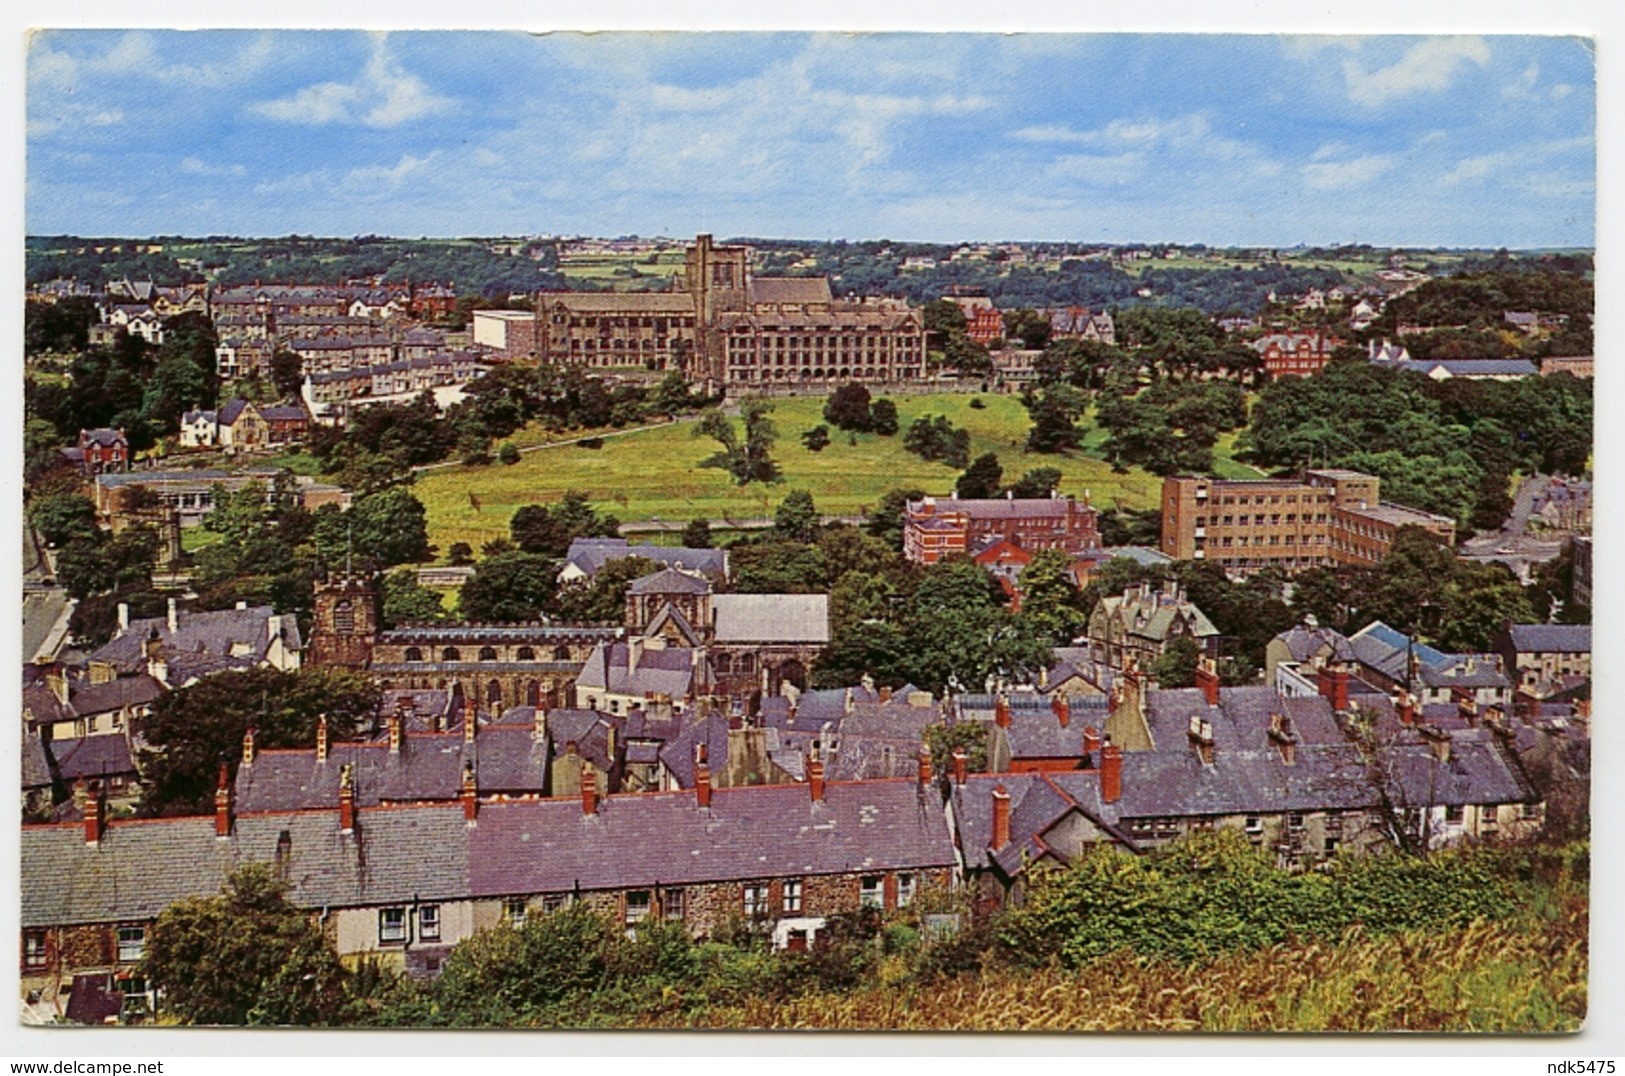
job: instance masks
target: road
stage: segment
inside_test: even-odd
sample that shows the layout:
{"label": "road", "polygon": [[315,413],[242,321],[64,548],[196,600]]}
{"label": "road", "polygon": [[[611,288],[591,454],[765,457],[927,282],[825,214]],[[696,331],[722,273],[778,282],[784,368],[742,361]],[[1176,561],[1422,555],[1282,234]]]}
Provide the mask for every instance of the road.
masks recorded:
{"label": "road", "polygon": [[1561,551],[1561,539],[1537,538],[1528,534],[1527,527],[1536,499],[1548,489],[1551,483],[1550,476],[1536,475],[1522,481],[1515,494],[1512,512],[1499,532],[1466,540],[1460,544],[1460,552],[1465,559],[1504,563],[1525,583],[1529,582],[1532,569],[1537,565],[1555,558]]}

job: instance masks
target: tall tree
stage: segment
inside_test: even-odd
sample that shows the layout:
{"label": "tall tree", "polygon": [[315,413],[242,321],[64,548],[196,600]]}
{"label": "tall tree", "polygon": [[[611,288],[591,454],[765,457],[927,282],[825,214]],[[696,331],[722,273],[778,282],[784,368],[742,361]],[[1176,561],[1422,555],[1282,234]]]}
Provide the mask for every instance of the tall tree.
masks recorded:
{"label": "tall tree", "polygon": [[739,486],[753,481],[776,482],[781,473],[770,455],[777,436],[776,428],[769,415],[773,409],[771,403],[755,398],[742,401],[740,407],[744,430],[742,439],[731,422],[718,411],[708,411],[694,429],[694,437],[705,436],[716,440],[722,451],[700,462],[700,466],[720,468],[727,471]]}
{"label": "tall tree", "polygon": [[144,966],[154,985],[162,991],[164,1012],[188,1024],[202,1025],[318,1026],[339,1023],[347,1005],[346,973],[309,915],[287,902],[288,883],[278,877],[271,864],[246,864],[232,873],[218,897],[182,899],[161,912],[147,942]]}
{"label": "tall tree", "polygon": [[518,550],[488,556],[477,565],[475,572],[464,584],[459,595],[459,613],[462,618],[471,621],[500,622],[534,621],[543,618],[554,605],[557,593],[557,563],[553,558]]}
{"label": "tall tree", "polygon": [[1002,468],[995,453],[986,453],[974,460],[956,482],[955,491],[960,499],[985,499],[998,496],[1001,488]]}

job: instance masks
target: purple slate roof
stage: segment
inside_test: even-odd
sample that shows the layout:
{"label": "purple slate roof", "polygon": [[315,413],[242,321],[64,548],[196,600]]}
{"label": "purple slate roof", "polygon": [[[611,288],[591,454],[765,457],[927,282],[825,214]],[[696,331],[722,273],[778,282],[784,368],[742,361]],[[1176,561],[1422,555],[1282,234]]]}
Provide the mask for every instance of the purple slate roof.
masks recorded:
{"label": "purple slate roof", "polygon": [[713,790],[710,808],[700,808],[692,791],[604,797],[596,814],[586,815],[576,799],[501,803],[482,807],[478,825],[469,832],[470,885],[475,898],[664,885],[953,866],[955,859],[944,813],[935,794],[907,780],[828,784],[823,802],[813,802],[804,785],[755,786]]}
{"label": "purple slate roof", "polygon": [[55,760],[61,777],[70,784],[82,777],[87,779],[113,775],[129,775],[137,772],[129,743],[124,736],[108,734],[74,739],[55,739],[45,747]]}
{"label": "purple slate roof", "polygon": [[708,768],[714,773],[720,772],[727,762],[729,742],[729,723],[719,715],[712,714],[702,720],[689,725],[676,738],[669,741],[660,749],[659,757],[680,787],[686,789],[694,787],[696,746],[703,743],[706,747]]}
{"label": "purple slate roof", "polygon": [[1590,653],[1592,648],[1591,641],[1591,625],[1529,624],[1513,624],[1510,629],[1510,635],[1514,650],[1520,653]]}

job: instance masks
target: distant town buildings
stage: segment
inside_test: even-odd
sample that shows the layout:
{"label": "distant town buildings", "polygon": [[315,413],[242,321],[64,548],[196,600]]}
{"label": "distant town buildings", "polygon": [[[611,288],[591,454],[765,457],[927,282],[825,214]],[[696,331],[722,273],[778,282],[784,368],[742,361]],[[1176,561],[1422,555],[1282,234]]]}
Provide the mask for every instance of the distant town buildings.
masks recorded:
{"label": "distant town buildings", "polygon": [[1029,552],[1053,548],[1074,554],[1099,549],[1098,512],[1085,500],[1080,504],[1074,497],[1057,495],[1047,498],[1016,498],[970,499],[926,497],[906,504],[904,523],[904,552],[908,559],[920,564],[933,564],[948,557],[975,551],[990,539],[1005,538]]}

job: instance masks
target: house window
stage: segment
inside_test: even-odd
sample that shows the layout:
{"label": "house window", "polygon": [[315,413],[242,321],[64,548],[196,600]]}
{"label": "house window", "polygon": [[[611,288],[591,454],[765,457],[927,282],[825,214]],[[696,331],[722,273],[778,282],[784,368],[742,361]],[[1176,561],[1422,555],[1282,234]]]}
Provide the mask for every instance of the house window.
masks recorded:
{"label": "house window", "polygon": [[478,659],[483,662],[486,661],[496,661],[498,656],[495,648],[490,646],[482,646],[478,653]]}
{"label": "house window", "polygon": [[406,911],[405,907],[388,907],[379,910],[379,944],[401,944],[407,941]]}
{"label": "house window", "polygon": [[686,891],[680,887],[662,890],[662,914],[664,919],[670,921],[682,921],[686,915]]}
{"label": "house window", "polygon": [[536,660],[534,648],[529,646],[522,646],[517,649],[515,656],[518,661],[528,662]]}
{"label": "house window", "polygon": [[785,915],[799,914],[802,909],[802,883],[800,879],[784,881],[783,889],[783,911]]}
{"label": "house window", "polygon": [[456,647],[444,647],[442,654],[442,660],[446,662],[455,662],[460,660],[460,650]]}
{"label": "house window", "polygon": [[404,659],[408,662],[423,662],[423,651],[418,647],[409,647],[405,649]]}
{"label": "house window", "polygon": [[117,958],[119,962],[133,962],[140,961],[144,955],[145,935],[145,928],[141,926],[124,926],[117,929]]}
{"label": "house window", "polygon": [[547,894],[542,897],[541,909],[544,914],[552,914],[562,910],[568,905],[570,899],[568,894]]}
{"label": "house window", "polygon": [[1445,823],[1458,825],[1462,823],[1464,818],[1464,808],[1460,805],[1450,805],[1445,808]]}
{"label": "house window", "polygon": [[860,907],[867,908],[881,909],[884,905],[883,888],[883,876],[863,876],[860,882]]}
{"label": "house window", "polygon": [[47,964],[47,957],[48,951],[46,931],[39,929],[24,930],[23,941],[23,959],[24,967],[28,969],[37,969],[44,968]]}
{"label": "house window", "polygon": [[421,905],[418,910],[419,926],[419,936],[421,940],[428,941],[439,940],[441,927],[440,910],[438,905]]}
{"label": "house window", "polygon": [[522,928],[526,922],[528,908],[527,901],[522,898],[509,898],[504,901],[502,911],[504,921],[516,929]]}
{"label": "house window", "polygon": [[913,901],[916,890],[916,879],[913,873],[899,873],[897,877],[897,904],[899,908],[906,907]]}
{"label": "house window", "polygon": [[630,891],[626,893],[625,904],[625,923],[632,924],[640,922],[649,916],[651,909],[651,895],[649,891]]}
{"label": "house window", "polygon": [[744,912],[747,918],[759,918],[765,916],[768,910],[768,887],[764,885],[745,885],[743,892]]}
{"label": "house window", "polygon": [[355,619],[353,606],[347,599],[336,604],[333,616],[335,632],[342,634],[354,633],[355,628]]}
{"label": "house window", "polygon": [[1527,820],[1535,819],[1539,817],[1539,804],[1535,803],[1525,803],[1521,805],[1520,815],[1522,819]]}

